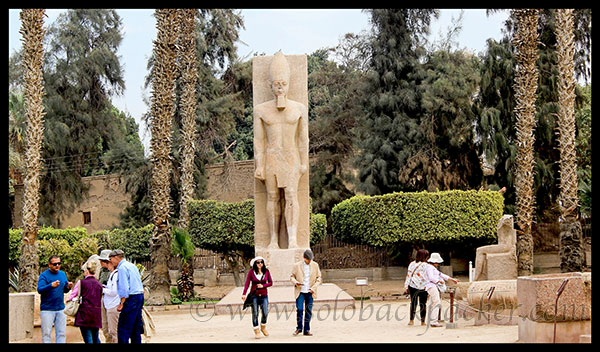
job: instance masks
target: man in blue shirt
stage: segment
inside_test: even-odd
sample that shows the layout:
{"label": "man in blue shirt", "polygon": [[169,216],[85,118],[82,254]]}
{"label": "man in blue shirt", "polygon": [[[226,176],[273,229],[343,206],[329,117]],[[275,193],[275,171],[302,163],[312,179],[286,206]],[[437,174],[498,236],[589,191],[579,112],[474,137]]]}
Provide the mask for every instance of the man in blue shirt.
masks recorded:
{"label": "man in blue shirt", "polygon": [[52,326],[54,326],[55,332],[55,343],[66,343],[66,317],[63,311],[65,307],[64,300],[64,293],[68,292],[74,283],[68,281],[65,273],[60,270],[61,260],[59,256],[53,255],[49,260],[49,268],[39,275],[37,290],[41,298],[40,313],[42,336],[42,343],[51,343],[51,338]]}
{"label": "man in blue shirt", "polygon": [[120,313],[119,318],[117,335],[118,339],[118,343],[134,343],[141,343],[141,334],[143,326],[142,317],[142,310],[144,302],[144,290],[139,271],[137,267],[133,264],[124,259],[124,252],[118,249],[111,252],[109,256],[111,262],[118,270],[119,274],[117,280],[117,289],[121,302],[117,308]]}

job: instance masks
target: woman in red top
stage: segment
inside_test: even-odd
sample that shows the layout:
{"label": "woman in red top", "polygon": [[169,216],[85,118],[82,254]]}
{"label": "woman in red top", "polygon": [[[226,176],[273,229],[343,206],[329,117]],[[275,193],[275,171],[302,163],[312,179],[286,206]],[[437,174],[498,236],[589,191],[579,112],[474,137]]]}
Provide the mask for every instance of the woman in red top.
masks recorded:
{"label": "woman in red top", "polygon": [[261,330],[264,335],[268,337],[268,333],[266,327],[268,312],[268,293],[267,288],[272,286],[273,282],[269,270],[265,267],[264,258],[258,256],[250,262],[252,269],[248,272],[242,296],[242,301],[246,301],[246,293],[251,282],[250,294],[252,297],[252,319],[254,332],[257,339],[260,338],[260,334],[258,326],[258,310],[260,306],[262,312],[261,325]]}

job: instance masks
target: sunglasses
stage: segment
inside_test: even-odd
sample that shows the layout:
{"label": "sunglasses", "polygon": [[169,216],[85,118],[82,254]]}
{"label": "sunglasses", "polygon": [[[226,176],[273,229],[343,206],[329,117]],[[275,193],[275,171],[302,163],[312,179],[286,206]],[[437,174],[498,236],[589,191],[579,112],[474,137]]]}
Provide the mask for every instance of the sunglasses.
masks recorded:
{"label": "sunglasses", "polygon": [[264,261],[256,261],[257,264],[264,264]]}
{"label": "sunglasses", "polygon": [[58,266],[62,264],[59,262],[55,263],[50,263],[50,265],[54,266]]}

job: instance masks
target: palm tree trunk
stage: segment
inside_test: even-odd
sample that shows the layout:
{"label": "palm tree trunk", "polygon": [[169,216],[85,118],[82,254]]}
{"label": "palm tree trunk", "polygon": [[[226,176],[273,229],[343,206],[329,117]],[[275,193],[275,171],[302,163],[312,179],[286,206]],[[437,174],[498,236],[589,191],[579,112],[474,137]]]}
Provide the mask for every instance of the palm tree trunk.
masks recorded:
{"label": "palm tree trunk", "polygon": [[43,40],[44,32],[43,25],[44,9],[23,9],[20,14],[22,25],[20,32],[23,37],[23,55],[24,77],[26,135],[25,158],[25,173],[23,215],[23,241],[21,249],[20,265],[20,290],[25,291],[36,291],[38,274],[38,258],[36,242],[38,231],[39,197],[41,161],[41,148],[43,136],[43,118],[45,114],[42,102],[43,92]]}
{"label": "palm tree trunk", "polygon": [[534,204],[533,192],[534,138],[533,130],[536,124],[535,115],[535,106],[538,76],[536,61],[538,57],[537,48],[538,37],[537,33],[538,11],[533,9],[520,9],[512,11],[516,24],[513,40],[515,48],[516,69],[515,74],[515,93],[516,105],[514,110],[516,117],[516,132],[517,140],[515,180],[516,196],[517,251],[518,259],[518,275],[531,275],[533,271],[533,242],[531,230],[533,218]]}
{"label": "palm tree trunk", "polygon": [[152,116],[151,124],[152,176],[151,188],[152,216],[154,227],[152,238],[152,245],[151,266],[152,273],[149,285],[150,295],[146,301],[150,304],[164,304],[170,301],[170,282],[168,266],[171,250],[171,233],[168,221],[171,209],[170,186],[171,167],[170,152],[171,147],[172,121],[175,110],[175,104],[176,46],[178,27],[178,12],[173,9],[159,9],[154,12],[157,20],[157,38],[154,44],[155,61],[153,71],[153,91],[151,112]]}
{"label": "palm tree trunk", "polygon": [[197,102],[196,95],[196,83],[198,78],[195,45],[195,17],[196,9],[181,9],[181,26],[180,49],[179,54],[182,85],[182,107],[181,107],[183,118],[182,123],[183,145],[181,180],[181,195],[180,208],[179,227],[187,228],[189,220],[189,215],[187,206],[187,202],[193,197],[195,187],[194,180],[195,133],[196,129],[195,119]]}
{"label": "palm tree trunk", "polygon": [[575,88],[574,71],[574,57],[575,51],[573,25],[573,9],[555,9],[558,66],[559,74],[558,81],[559,111],[557,120],[559,133],[558,140],[560,155],[560,193],[559,202],[561,214],[560,219],[560,248],[561,272],[579,271],[583,270],[584,256],[582,245],[582,232],[581,225],[578,219],[578,189],[575,138],[576,124],[574,114]]}

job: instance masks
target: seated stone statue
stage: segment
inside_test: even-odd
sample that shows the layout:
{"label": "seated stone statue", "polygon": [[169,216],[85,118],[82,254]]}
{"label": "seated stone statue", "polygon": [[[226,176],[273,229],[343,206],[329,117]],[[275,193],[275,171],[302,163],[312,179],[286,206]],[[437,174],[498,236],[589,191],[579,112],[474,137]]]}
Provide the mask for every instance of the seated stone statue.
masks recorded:
{"label": "seated stone statue", "polygon": [[497,229],[498,239],[498,244],[484,246],[477,248],[476,252],[475,271],[476,269],[475,281],[488,280],[494,280],[517,279],[517,273],[516,238],[516,231],[514,227],[512,215],[504,215],[499,221]]}

